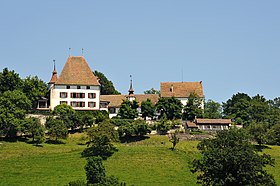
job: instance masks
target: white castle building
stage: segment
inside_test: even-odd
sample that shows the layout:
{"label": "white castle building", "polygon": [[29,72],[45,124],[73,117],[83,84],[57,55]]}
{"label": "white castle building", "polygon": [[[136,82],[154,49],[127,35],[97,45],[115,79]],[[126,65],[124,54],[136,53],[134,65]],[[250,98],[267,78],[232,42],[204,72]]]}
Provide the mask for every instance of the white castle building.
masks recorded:
{"label": "white castle building", "polygon": [[67,61],[60,75],[58,76],[54,65],[54,69],[50,82],[49,81],[48,86],[50,93],[50,104],[49,108],[52,110],[58,105],[62,104],[66,104],[72,106],[76,110],[99,110],[100,104],[100,85],[86,61],[84,57],[80,56],[70,56]]}

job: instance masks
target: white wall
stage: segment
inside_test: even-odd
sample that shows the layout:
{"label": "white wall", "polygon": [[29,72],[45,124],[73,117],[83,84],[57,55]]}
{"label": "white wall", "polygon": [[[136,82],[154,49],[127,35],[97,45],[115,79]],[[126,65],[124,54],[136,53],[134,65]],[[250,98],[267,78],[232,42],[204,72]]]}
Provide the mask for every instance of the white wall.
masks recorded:
{"label": "white wall", "polygon": [[[77,89],[77,86],[71,86],[70,89],[66,89],[66,86],[59,86],[55,85],[55,86],[51,88],[50,97],[50,109],[53,110],[54,108],[55,107],[60,104],[60,101],[66,101],[68,106],[69,104],[70,106],[70,102],[73,101],[81,102],[85,102],[85,107],[73,107],[73,109],[78,110],[99,110],[100,102],[100,90],[99,86],[90,86],[90,89],[83,89],[86,87],[81,86],[81,89]],[[71,93],[85,93],[85,98],[71,98]],[[90,99],[92,98],[88,98],[88,93],[94,93],[96,94],[96,98]],[[66,92],[67,94],[67,98],[60,98],[60,93],[62,92]],[[88,107],[88,102],[96,102],[96,107]]]}

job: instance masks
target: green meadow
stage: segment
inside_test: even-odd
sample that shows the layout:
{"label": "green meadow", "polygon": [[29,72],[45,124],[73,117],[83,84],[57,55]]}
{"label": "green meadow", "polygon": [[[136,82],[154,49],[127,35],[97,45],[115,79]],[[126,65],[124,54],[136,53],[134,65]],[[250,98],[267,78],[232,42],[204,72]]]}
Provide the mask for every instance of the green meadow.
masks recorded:
{"label": "green meadow", "polygon": [[[86,160],[79,155],[86,146],[82,145],[83,141],[82,134],[75,134],[66,139],[64,144],[49,144],[45,143],[41,146],[35,146],[22,141],[10,142],[0,141],[0,185],[55,185],[67,185],[68,182],[79,179],[85,179],[85,174],[84,167]],[[113,175],[124,181],[129,185],[158,185],[162,186],[175,185],[196,185],[196,178],[190,171],[190,163],[198,154],[196,147],[198,141],[180,141],[175,151],[170,151],[171,144],[166,136],[151,136],[145,140],[126,144],[114,144],[119,150],[114,155],[104,162],[106,169],[108,175]],[[271,167],[267,168],[269,172],[273,174],[276,180],[278,185],[280,185],[280,152],[280,147],[276,146],[271,146],[263,151],[272,155],[276,162],[275,167]]]}

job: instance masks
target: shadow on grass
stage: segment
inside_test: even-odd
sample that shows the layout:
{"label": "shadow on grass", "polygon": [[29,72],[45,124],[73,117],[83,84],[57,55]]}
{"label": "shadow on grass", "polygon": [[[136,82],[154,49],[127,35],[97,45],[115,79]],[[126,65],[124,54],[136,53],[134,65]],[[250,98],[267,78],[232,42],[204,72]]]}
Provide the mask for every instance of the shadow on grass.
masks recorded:
{"label": "shadow on grass", "polygon": [[49,139],[44,143],[51,144],[67,144],[65,142],[58,140],[53,140]]}
{"label": "shadow on grass", "polygon": [[11,138],[7,137],[0,137],[0,141],[11,142],[19,142],[17,141],[24,142],[28,142],[29,139],[25,137],[18,136],[16,137]]}
{"label": "shadow on grass", "polygon": [[136,142],[148,139],[151,137],[148,136],[134,136],[130,137],[126,138],[127,137],[120,138],[121,143],[129,143]]}
{"label": "shadow on grass", "polygon": [[270,149],[272,148],[266,145],[262,145],[264,144],[260,145],[254,145],[254,146],[258,151],[262,151],[264,149]]}

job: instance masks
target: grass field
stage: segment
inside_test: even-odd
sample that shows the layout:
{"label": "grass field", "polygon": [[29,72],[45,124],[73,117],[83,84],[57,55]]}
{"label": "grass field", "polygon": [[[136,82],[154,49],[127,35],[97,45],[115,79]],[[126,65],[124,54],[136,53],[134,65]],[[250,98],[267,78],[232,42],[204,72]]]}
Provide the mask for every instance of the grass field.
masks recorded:
{"label": "grass field", "polygon": [[[114,155],[104,162],[108,175],[113,175],[124,181],[129,185],[158,185],[162,186],[173,185],[196,185],[196,178],[190,171],[190,163],[197,154],[196,146],[198,142],[194,141],[182,141],[179,143],[176,151],[170,151],[171,144],[166,136],[152,136],[145,140],[127,144],[116,144],[118,150]],[[84,166],[86,162],[84,158],[81,158],[80,154],[85,147],[84,145],[78,145],[81,134],[70,135],[65,144],[44,144],[40,148],[24,142],[8,142],[0,141],[0,185],[65,185],[70,181],[81,179],[85,179],[85,175]],[[276,181],[280,185],[280,153],[280,147],[273,146],[271,149],[266,149],[265,152],[271,154],[276,161],[276,166],[268,169],[275,177]]]}

